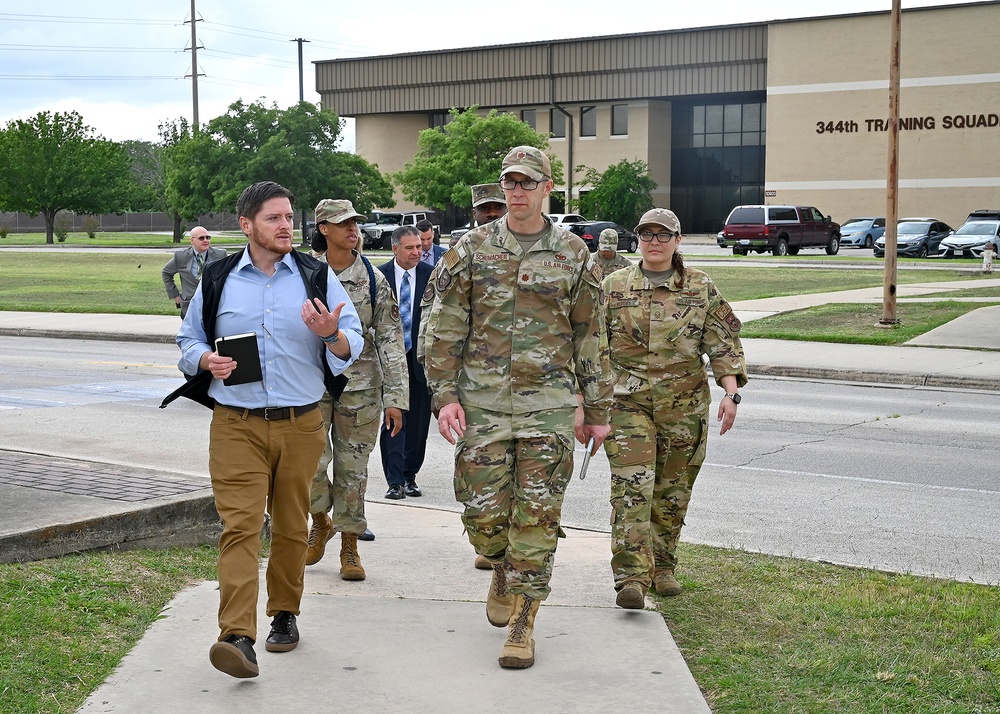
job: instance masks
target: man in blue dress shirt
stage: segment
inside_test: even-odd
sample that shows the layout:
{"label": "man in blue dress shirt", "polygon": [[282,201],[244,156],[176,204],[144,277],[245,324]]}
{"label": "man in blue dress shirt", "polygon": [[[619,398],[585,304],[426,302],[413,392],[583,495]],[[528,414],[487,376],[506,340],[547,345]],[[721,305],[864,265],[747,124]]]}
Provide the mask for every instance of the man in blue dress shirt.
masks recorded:
{"label": "man in blue dress shirt", "polygon": [[[235,677],[257,677],[258,667],[253,646],[257,637],[258,559],[265,508],[271,517],[271,550],[267,568],[267,615],[273,618],[265,649],[281,653],[296,648],[299,637],[296,621],[303,587],[308,527],[309,487],[327,438],[317,403],[325,392],[323,359],[333,374],[339,374],[359,355],[363,344],[360,321],[346,292],[326,265],[326,306],[318,299],[310,301],[303,275],[318,269],[314,259],[293,254],[293,195],[274,182],[260,182],[245,188],[237,204],[239,222],[250,243],[233,265],[223,260],[211,266],[193,298],[176,341],[182,353],[178,366],[186,375],[208,370],[214,378],[207,393],[216,401],[211,425],[209,467],[216,506],[223,523],[218,571],[220,589],[219,640],[210,648],[210,661],[217,669]],[[223,383],[239,366],[232,358],[219,355],[209,341],[211,336],[228,336],[256,333],[262,380],[228,387]],[[205,282],[219,286],[218,310],[207,327],[204,313]]]}

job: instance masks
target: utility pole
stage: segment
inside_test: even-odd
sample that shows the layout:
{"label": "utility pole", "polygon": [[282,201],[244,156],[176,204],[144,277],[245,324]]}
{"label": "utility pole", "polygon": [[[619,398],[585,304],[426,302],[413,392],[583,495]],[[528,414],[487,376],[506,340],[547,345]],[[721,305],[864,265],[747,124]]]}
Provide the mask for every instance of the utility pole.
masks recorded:
{"label": "utility pole", "polygon": [[[298,61],[299,83],[299,103],[304,102],[303,67],[303,43],[310,41],[303,38],[295,38],[289,41],[298,43]],[[306,212],[304,208],[301,210],[300,225],[300,229],[303,247],[307,244],[308,237],[306,233]]]}
{"label": "utility pole", "polygon": [[289,41],[292,41],[298,43],[298,60],[299,82],[299,100],[300,102],[304,101],[303,70],[303,43],[309,42],[309,40],[302,38],[296,38]]}
{"label": "utility pole", "polygon": [[896,313],[897,283],[897,228],[898,206],[898,162],[899,126],[900,50],[901,16],[900,0],[892,0],[891,22],[889,88],[889,115],[888,119],[889,131],[887,179],[886,183],[887,191],[883,299],[883,312],[879,324],[883,326],[892,326],[898,324]]}
{"label": "utility pole", "polygon": [[196,0],[191,0],[190,20],[191,28],[191,45],[190,50],[192,54],[191,76],[192,82],[193,120],[192,132],[197,133],[199,129],[198,69],[197,54],[198,46],[196,26],[196,11],[195,6]]}

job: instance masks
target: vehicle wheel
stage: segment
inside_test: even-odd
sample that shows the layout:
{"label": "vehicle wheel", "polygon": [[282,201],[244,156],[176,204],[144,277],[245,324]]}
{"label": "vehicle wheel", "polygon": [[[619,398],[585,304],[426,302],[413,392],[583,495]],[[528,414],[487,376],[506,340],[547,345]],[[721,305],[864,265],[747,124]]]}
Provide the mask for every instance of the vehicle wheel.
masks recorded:
{"label": "vehicle wheel", "polygon": [[775,256],[786,256],[788,253],[788,247],[786,239],[779,239],[776,244],[772,250],[772,254]]}
{"label": "vehicle wheel", "polygon": [[838,235],[832,235],[830,240],[826,247],[826,253],[829,255],[835,255],[839,252],[840,244],[840,240]]}
{"label": "vehicle wheel", "polygon": [[919,248],[917,254],[917,258],[927,258],[929,253],[928,248],[926,244],[922,244]]}
{"label": "vehicle wheel", "polygon": [[747,255],[748,251],[747,250],[734,247],[733,250],[733,254],[743,256]]}
{"label": "vehicle wheel", "polygon": [[792,246],[788,247],[788,254],[794,256],[798,254],[800,250],[800,247],[790,247]]}
{"label": "vehicle wheel", "polygon": [[638,240],[635,238],[630,238],[628,246],[628,252],[632,253],[636,253],[638,249]]}
{"label": "vehicle wheel", "polygon": [[871,235],[867,235],[864,242],[864,247],[870,249],[872,248],[874,243],[873,239]]}
{"label": "vehicle wheel", "polygon": [[391,250],[391,234],[383,234],[379,245],[379,249],[384,250]]}
{"label": "vehicle wheel", "polygon": [[872,251],[875,258],[880,258],[884,257],[884,253],[876,251]]}

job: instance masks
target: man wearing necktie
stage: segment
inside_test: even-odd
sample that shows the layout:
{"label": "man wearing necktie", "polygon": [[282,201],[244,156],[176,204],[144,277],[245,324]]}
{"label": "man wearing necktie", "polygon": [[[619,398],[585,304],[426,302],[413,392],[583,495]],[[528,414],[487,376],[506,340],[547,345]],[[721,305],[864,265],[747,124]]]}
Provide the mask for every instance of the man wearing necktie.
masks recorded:
{"label": "man wearing necktie", "polygon": [[[181,311],[180,315],[182,319],[186,316],[188,305],[196,290],[205,266],[210,263],[227,256],[225,249],[210,247],[211,236],[205,227],[197,226],[190,231],[191,246],[177,251],[162,270],[161,275],[168,296]],[[175,280],[177,273],[181,279],[181,289],[178,290]]]}
{"label": "man wearing necktie", "polygon": [[421,296],[425,291],[433,269],[421,260],[424,251],[418,227],[402,226],[394,231],[391,240],[394,259],[377,267],[385,276],[398,300],[400,317],[403,328],[409,384],[409,410],[404,416],[403,429],[393,437],[383,426],[379,442],[381,456],[388,487],[386,498],[395,500],[423,495],[415,480],[423,463],[431,413],[430,397],[423,369],[416,358],[416,345],[421,316]]}
{"label": "man wearing necktie", "polygon": [[415,227],[419,233],[422,252],[420,261],[434,268],[440,256],[446,251],[443,247],[434,244],[434,226],[429,220],[423,219],[417,223]]}

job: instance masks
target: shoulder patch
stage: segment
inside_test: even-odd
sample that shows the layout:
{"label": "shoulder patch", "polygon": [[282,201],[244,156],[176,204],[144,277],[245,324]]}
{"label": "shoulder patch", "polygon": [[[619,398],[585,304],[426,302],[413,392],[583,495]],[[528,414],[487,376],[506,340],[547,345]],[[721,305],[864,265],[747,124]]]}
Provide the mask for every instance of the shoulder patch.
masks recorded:
{"label": "shoulder patch", "polygon": [[461,261],[464,256],[464,251],[458,246],[449,249],[441,258],[449,270],[453,270]]}
{"label": "shoulder patch", "polygon": [[742,327],[742,323],[735,314],[729,303],[722,299],[720,306],[713,311],[713,315],[720,321],[725,323],[733,333],[738,333]]}

